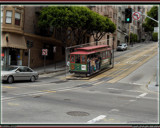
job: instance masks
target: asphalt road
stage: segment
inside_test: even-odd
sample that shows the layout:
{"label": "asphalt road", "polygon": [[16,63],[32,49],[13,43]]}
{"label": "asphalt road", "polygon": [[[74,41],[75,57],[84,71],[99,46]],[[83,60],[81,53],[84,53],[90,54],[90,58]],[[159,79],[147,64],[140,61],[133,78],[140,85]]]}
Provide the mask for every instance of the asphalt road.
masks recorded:
{"label": "asphalt road", "polygon": [[[155,43],[152,44],[144,45],[129,50],[124,52],[116,52],[115,55],[116,56],[115,61],[115,67],[111,70],[103,73],[89,80],[65,80],[65,74],[55,77],[47,77],[39,80],[33,83],[29,82],[18,82],[11,85],[6,83],[2,84],[2,123],[5,124],[154,124],[158,123],[158,92],[153,92],[147,89],[146,85],[152,78],[156,71],[156,65],[157,59],[156,52]],[[150,53],[149,49],[154,47]],[[111,79],[107,79],[110,77]]]}

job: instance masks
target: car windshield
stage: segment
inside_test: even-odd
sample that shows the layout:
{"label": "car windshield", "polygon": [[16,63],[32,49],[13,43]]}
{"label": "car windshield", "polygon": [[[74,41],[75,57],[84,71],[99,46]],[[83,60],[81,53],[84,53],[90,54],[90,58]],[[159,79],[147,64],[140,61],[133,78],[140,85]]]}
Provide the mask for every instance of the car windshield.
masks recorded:
{"label": "car windshield", "polygon": [[19,67],[7,67],[5,68],[1,69],[4,71],[12,71],[17,69]]}

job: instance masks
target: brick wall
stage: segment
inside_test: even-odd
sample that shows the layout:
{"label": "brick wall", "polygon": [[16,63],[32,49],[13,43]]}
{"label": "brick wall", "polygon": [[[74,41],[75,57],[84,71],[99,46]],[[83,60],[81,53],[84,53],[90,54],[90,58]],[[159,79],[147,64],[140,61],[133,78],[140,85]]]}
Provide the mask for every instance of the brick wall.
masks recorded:
{"label": "brick wall", "polygon": [[[29,37],[25,37],[26,41],[28,40],[32,40],[33,42],[33,46],[30,51],[30,66],[31,68],[35,68],[40,67],[44,65],[44,59],[42,55],[42,50],[44,47],[44,43],[50,44],[54,44],[54,42],[50,43],[52,42],[43,41],[33,38]],[[54,61],[59,62],[63,60],[64,60],[64,56],[62,54],[62,47],[60,46],[56,46],[56,53],[52,53],[54,54],[54,58],[52,59],[46,59],[46,65],[54,64],[56,62]],[[28,64],[28,55],[25,54],[28,53],[28,49],[26,50],[24,50],[23,53],[23,65],[27,66]]]}

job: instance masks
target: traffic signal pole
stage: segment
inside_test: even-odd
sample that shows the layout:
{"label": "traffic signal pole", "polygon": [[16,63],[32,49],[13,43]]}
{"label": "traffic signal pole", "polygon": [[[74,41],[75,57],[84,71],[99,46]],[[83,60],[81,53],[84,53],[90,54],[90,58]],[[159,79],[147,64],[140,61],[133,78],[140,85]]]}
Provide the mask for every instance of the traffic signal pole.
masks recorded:
{"label": "traffic signal pole", "polygon": [[131,26],[129,22],[129,35],[128,46],[130,46],[130,30]]}
{"label": "traffic signal pole", "polygon": [[29,47],[28,56],[28,67],[30,67],[30,49]]}

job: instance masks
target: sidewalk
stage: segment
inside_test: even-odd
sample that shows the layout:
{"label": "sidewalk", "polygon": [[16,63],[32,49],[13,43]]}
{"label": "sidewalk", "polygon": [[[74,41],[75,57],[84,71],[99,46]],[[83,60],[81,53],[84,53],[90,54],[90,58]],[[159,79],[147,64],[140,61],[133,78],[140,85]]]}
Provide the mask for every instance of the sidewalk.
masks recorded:
{"label": "sidewalk", "polygon": [[65,62],[63,61],[64,62],[59,62],[55,64],[57,65],[54,64],[45,66],[45,69],[43,65],[43,67],[35,68],[33,70],[38,72],[40,76],[41,75],[47,74],[51,73],[54,73],[62,71],[65,71],[66,67],[65,66]]}
{"label": "sidewalk", "polygon": [[159,86],[156,86],[156,76],[157,78],[156,74],[150,82],[149,82],[147,86],[150,91],[158,92],[159,90]]}

